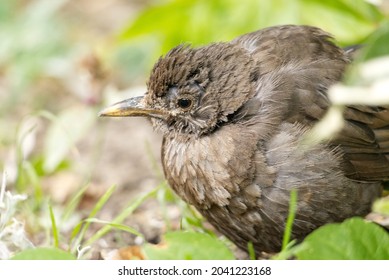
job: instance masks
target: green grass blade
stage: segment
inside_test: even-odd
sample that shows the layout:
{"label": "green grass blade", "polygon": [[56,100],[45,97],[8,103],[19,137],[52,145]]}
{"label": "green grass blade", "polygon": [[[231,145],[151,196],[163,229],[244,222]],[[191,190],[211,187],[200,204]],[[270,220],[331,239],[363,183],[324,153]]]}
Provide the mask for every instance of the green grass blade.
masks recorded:
{"label": "green grass blade", "polygon": [[59,234],[56,222],[54,213],[51,204],[49,204],[49,210],[52,227],[52,231],[53,235],[54,246],[55,248],[59,248]]}
{"label": "green grass blade", "polygon": [[294,188],[290,193],[289,212],[289,213],[286,224],[282,245],[282,250],[286,250],[287,247],[290,241],[291,234],[297,208],[297,192]]}
{"label": "green grass blade", "polygon": [[77,206],[78,206],[83,194],[84,194],[88,187],[88,185],[86,185],[76,192],[66,206],[62,215],[62,219],[66,221],[67,220],[68,220],[70,216],[74,213]]}
{"label": "green grass blade", "polygon": [[249,256],[250,260],[256,260],[256,256],[253,243],[250,241],[247,245]]}
{"label": "green grass blade", "polygon": [[[141,196],[134,201],[130,203],[129,204],[119,215],[115,217],[111,223],[112,224],[121,224],[128,216],[134,212],[134,210],[138,208],[143,202],[152,197],[155,197],[159,189],[162,185],[160,185],[156,187],[156,188],[149,192]],[[112,229],[112,225],[106,225],[97,232],[86,242],[86,246],[90,245],[91,244],[97,240],[101,238],[106,234]]]}
{"label": "green grass blade", "polygon": [[34,188],[35,205],[33,206],[37,206],[41,205],[43,199],[43,195],[42,186],[41,187],[39,176],[36,171],[33,165],[28,161],[24,161],[23,164],[23,169],[24,169],[29,180]]}
{"label": "green grass blade", "polygon": [[79,233],[81,229],[84,222],[85,221],[82,221],[80,222],[73,228],[70,239],[70,244],[72,243],[74,239]]}
{"label": "green grass blade", "polygon": [[127,232],[143,238],[143,234],[136,230],[135,229],[123,224],[114,223],[102,220],[95,218],[90,218],[92,219],[87,219],[84,221],[91,223],[97,223],[106,225],[112,228],[113,228]]}
{"label": "green grass blade", "polygon": [[[110,187],[98,201],[95,206],[90,213],[88,217],[89,219],[94,217],[103,207],[112,195],[117,186],[114,185]],[[74,245],[73,250],[76,250],[77,248],[80,244],[84,237],[86,232],[90,225],[90,222],[85,222],[81,229],[77,239]]]}

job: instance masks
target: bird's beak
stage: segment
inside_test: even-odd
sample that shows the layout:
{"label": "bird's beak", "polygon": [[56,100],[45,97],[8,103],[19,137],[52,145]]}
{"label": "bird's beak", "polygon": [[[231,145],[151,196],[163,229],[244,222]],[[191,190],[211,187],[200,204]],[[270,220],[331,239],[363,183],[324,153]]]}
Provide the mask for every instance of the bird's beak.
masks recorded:
{"label": "bird's beak", "polygon": [[135,97],[124,100],[114,104],[106,108],[99,112],[99,117],[119,117],[138,116],[142,116],[166,119],[169,114],[165,111],[160,109],[150,108],[144,105],[144,99],[143,95],[138,97]]}

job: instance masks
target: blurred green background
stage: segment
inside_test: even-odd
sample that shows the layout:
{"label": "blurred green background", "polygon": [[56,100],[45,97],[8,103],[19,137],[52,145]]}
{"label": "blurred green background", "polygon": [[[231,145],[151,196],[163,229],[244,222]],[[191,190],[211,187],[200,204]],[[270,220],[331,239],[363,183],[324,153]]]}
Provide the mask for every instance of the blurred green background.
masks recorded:
{"label": "blurred green background", "polygon": [[[127,201],[143,189],[150,189],[163,180],[158,168],[159,138],[153,135],[146,122],[138,121],[134,125],[116,121],[100,121],[96,114],[103,106],[131,95],[142,93],[150,70],[155,60],[176,45],[184,42],[197,46],[212,42],[229,40],[241,34],[269,26],[281,24],[305,24],[318,26],[334,35],[341,46],[363,43],[380,27],[382,37],[388,36],[388,1],[342,0],[240,0],[159,0],[29,0],[1,0],[0,5],[0,168],[7,171],[7,189],[29,195],[18,211],[19,220],[25,221],[28,236],[36,246],[51,243],[50,227],[47,223],[47,206],[50,201],[58,215],[63,215],[65,206],[78,190],[88,185],[88,189],[72,211],[73,222],[68,216],[62,223],[59,229],[65,236],[84,216],[85,209],[91,209],[101,195],[113,184],[118,184],[117,196]],[[387,38],[380,41],[376,48],[378,54],[388,54]],[[107,207],[105,219],[109,220],[117,210]],[[159,231],[150,235],[149,239],[163,231],[163,227],[159,227]],[[140,225],[136,227],[147,236],[146,230]],[[123,195],[129,189],[134,189],[134,193]]]}

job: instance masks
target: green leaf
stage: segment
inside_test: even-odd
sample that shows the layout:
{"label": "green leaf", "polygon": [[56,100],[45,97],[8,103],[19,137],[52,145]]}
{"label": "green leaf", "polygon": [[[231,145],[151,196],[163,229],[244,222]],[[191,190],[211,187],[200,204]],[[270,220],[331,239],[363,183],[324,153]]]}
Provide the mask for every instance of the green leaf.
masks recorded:
{"label": "green leaf", "polygon": [[[185,42],[189,42],[195,45],[207,43],[212,41],[229,40],[240,34],[268,26],[282,24],[306,24],[318,26],[336,35],[337,39],[346,42],[353,42],[364,38],[375,29],[377,25],[384,17],[376,7],[363,0],[330,0],[326,1],[318,0],[275,0],[271,1],[265,0],[246,0],[243,6],[241,1],[229,0],[201,0],[195,1],[173,0],[160,5],[151,6],[141,12],[137,18],[124,27],[118,38],[120,43],[133,38],[146,35],[160,38],[163,53],[173,46]],[[332,19],[323,21],[323,17]]]}
{"label": "green leaf", "polygon": [[306,260],[384,260],[389,259],[389,234],[383,229],[374,223],[368,222],[360,218],[356,217],[347,220],[340,224],[329,224],[322,227],[307,236],[302,244],[298,246],[296,253],[297,259]]}
{"label": "green leaf", "polygon": [[32,248],[34,249],[29,249],[25,250],[11,258],[13,260],[76,260],[75,256],[65,251],[55,248]]}
{"label": "green leaf", "polygon": [[375,58],[382,56],[386,56],[389,55],[389,21],[386,21],[382,23],[382,24],[370,37],[367,41],[366,45],[365,46],[361,55],[361,60],[364,60],[363,61]]}
{"label": "green leaf", "polygon": [[114,59],[116,67],[131,77],[142,77],[160,56],[175,46],[185,43],[197,46],[213,42],[228,41],[242,34],[254,31],[265,27],[283,24],[301,24],[317,26],[334,35],[336,41],[345,46],[359,43],[374,31],[384,19],[384,16],[377,7],[364,0],[330,0],[326,1],[318,0],[247,0],[243,1],[229,0],[199,0],[195,1],[179,0],[169,0],[171,1],[154,2],[128,21],[118,33],[109,53]]}
{"label": "green leaf", "polygon": [[[340,41],[347,44],[355,43],[362,40],[372,32],[384,17],[375,6],[364,0],[329,0],[325,1],[319,0],[299,0],[301,7],[299,11],[302,23],[320,27],[334,35],[337,41]],[[330,18],[330,20],[323,21],[322,18]],[[316,16],[320,13],[320,17]]]}
{"label": "green leaf", "polygon": [[163,244],[156,245],[146,244],[143,248],[148,259],[155,260],[208,260],[213,259],[222,260],[235,259],[232,253],[223,242],[216,238],[207,234],[194,232],[171,232],[165,234],[163,240]]}

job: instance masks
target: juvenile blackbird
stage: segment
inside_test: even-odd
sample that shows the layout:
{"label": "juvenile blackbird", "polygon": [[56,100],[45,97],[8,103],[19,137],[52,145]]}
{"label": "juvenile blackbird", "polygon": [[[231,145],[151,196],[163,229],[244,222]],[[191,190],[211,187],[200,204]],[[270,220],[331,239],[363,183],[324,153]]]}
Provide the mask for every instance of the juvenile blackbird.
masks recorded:
{"label": "juvenile blackbird", "polygon": [[272,27],[243,35],[229,42],[214,43],[198,48],[182,45],[174,48],[158,60],[152,70],[146,95],[125,100],[102,111],[100,116],[144,116],[150,119],[155,129],[163,133],[162,154],[163,169],[168,183],[181,198],[198,210],[217,229],[245,251],[250,240],[254,246],[256,253],[280,251],[287,216],[291,189],[297,190],[298,199],[296,216],[293,226],[292,238],[301,240],[314,229],[326,223],[341,221],[349,217],[368,214],[373,200],[379,196],[382,184],[389,176],[389,107],[348,106],[344,112],[345,124],[341,132],[328,141],[308,146],[302,140],[307,132],[322,118],[331,104],[327,95],[327,88],[340,80],[351,59],[349,52],[335,45],[329,34],[315,27],[287,25]]}

